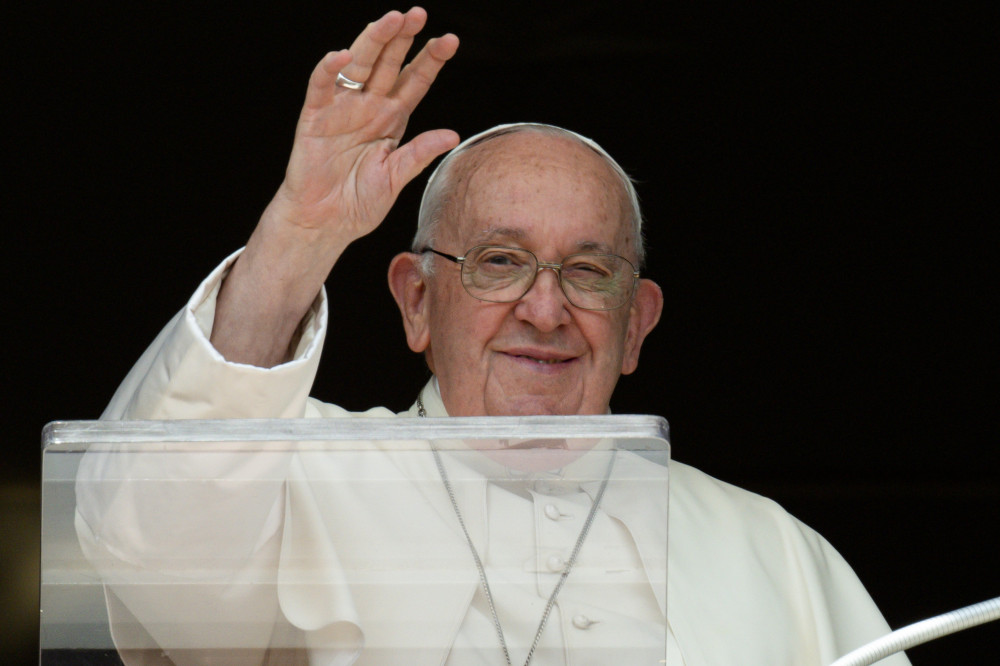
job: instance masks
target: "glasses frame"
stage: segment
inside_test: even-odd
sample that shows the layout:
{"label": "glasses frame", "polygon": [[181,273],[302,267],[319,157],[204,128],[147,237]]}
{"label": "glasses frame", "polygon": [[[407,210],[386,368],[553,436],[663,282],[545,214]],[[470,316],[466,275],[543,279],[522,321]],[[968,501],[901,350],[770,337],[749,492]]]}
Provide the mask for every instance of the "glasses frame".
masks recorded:
{"label": "glasses frame", "polygon": [[[463,287],[470,296],[484,302],[503,303],[515,302],[524,297],[533,286],[539,273],[545,269],[553,270],[556,274],[560,289],[570,304],[577,308],[592,311],[613,311],[621,308],[630,303],[635,293],[639,281],[640,273],[628,259],[615,254],[580,252],[565,256],[559,263],[542,262],[533,252],[524,248],[494,245],[478,245],[469,249],[461,257],[442,252],[428,246],[418,250],[417,254],[432,253],[459,265],[461,269]],[[593,308],[581,306],[575,303],[565,287],[563,281],[562,268],[567,261],[578,256],[603,257],[613,257],[621,260],[632,269],[632,287],[624,301],[619,305],[608,308]],[[512,299],[496,300],[482,297],[471,292],[464,278],[464,270],[466,258],[475,251],[482,248],[486,248],[517,251],[526,253],[531,256],[535,263],[536,268],[523,292],[517,297]]]}

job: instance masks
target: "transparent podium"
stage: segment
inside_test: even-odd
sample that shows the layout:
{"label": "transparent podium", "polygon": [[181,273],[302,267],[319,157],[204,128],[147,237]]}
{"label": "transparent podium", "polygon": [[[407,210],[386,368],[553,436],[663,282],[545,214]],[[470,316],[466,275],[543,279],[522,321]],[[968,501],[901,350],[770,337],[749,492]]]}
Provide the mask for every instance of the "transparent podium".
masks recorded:
{"label": "transparent podium", "polygon": [[139,422],[92,421],[50,423],[43,434],[40,660],[42,664],[525,664],[662,664],[666,658],[667,517],[669,444],[666,421],[650,416],[492,418],[372,418]]}

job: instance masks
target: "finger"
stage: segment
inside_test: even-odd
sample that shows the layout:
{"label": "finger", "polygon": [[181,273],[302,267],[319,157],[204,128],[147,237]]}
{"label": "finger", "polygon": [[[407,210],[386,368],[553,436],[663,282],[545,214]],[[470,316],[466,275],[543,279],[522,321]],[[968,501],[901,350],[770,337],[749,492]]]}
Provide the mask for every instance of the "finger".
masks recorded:
{"label": "finger", "polygon": [[336,89],[336,79],[338,74],[352,59],[350,51],[344,50],[328,53],[317,65],[312,72],[307,89],[305,103],[305,109],[316,109],[321,108],[329,104]]}
{"label": "finger", "polygon": [[407,53],[412,45],[414,37],[421,31],[426,23],[427,13],[422,8],[414,7],[404,15],[404,22],[399,32],[385,47],[375,62],[366,86],[367,91],[385,95],[394,86]]}
{"label": "finger", "polygon": [[341,71],[344,76],[354,81],[367,84],[373,66],[384,48],[399,33],[405,22],[404,16],[399,11],[390,11],[378,20],[368,24],[364,30],[352,44],[349,49],[353,57],[353,61]]}
{"label": "finger", "polygon": [[413,179],[431,163],[434,159],[458,145],[460,139],[457,133],[451,130],[441,129],[428,131],[418,135],[389,154],[388,159],[393,189],[397,191]]}
{"label": "finger", "polygon": [[456,53],[459,43],[458,38],[452,34],[447,34],[441,37],[429,40],[425,46],[403,70],[397,80],[393,95],[405,104],[411,113],[426,94],[443,66]]}

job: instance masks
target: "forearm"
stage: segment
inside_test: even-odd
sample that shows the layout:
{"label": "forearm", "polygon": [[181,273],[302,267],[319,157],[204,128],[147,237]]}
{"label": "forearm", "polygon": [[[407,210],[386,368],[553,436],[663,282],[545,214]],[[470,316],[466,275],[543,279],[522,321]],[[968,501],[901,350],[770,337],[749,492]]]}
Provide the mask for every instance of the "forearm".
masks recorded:
{"label": "forearm", "polygon": [[303,321],[320,292],[327,276],[349,241],[326,237],[308,229],[296,228],[280,219],[273,203],[265,213],[243,252],[223,282],[218,295],[210,340],[212,345],[227,361],[268,369],[291,360],[300,337]]}

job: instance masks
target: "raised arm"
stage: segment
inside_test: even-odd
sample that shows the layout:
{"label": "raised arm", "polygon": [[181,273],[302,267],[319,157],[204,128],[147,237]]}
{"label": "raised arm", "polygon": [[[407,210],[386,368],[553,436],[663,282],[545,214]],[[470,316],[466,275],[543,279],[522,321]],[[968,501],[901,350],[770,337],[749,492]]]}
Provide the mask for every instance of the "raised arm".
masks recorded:
{"label": "raised arm", "polygon": [[[219,295],[210,342],[228,360],[267,368],[287,361],[300,322],[341,253],[351,243],[380,225],[402,188],[438,156],[458,144],[457,133],[444,129],[425,132],[402,144],[402,138],[410,116],[425,95],[445,62],[455,54],[459,40],[452,34],[429,40],[406,67],[401,66],[413,41],[426,22],[426,11],[415,7],[404,14],[394,11],[369,24],[348,50],[328,53],[312,72],[284,180],[262,216],[245,249],[225,281]],[[338,74],[365,85],[360,91],[338,84]]]}

